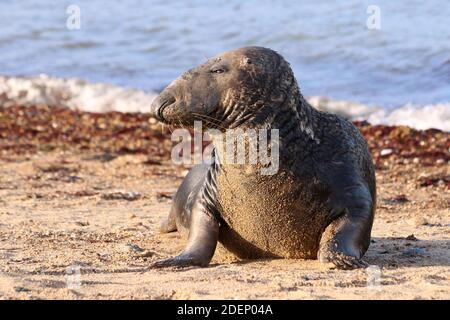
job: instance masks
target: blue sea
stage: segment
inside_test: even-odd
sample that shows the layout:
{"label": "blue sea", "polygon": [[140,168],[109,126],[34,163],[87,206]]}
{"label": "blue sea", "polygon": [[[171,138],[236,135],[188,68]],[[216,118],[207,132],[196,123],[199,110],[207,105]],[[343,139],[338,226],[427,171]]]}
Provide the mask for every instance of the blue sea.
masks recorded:
{"label": "blue sea", "polygon": [[[450,102],[450,4],[449,0],[421,1],[397,1],[379,0],[363,1],[349,0],[333,1],[216,1],[142,1],[138,0],[122,1],[81,0],[65,1],[35,0],[0,0],[0,75],[23,76],[45,74],[55,77],[85,79],[92,82],[107,83],[149,91],[159,91],[182,72],[221,52],[238,47],[253,45],[264,46],[279,51],[291,64],[305,96],[326,96],[333,99],[355,101],[363,104],[380,106],[389,110],[411,103],[418,106]],[[80,9],[80,29],[69,30],[66,23],[71,14],[66,11],[71,4]],[[372,18],[371,4],[379,8],[379,28],[368,28],[367,21]]]}

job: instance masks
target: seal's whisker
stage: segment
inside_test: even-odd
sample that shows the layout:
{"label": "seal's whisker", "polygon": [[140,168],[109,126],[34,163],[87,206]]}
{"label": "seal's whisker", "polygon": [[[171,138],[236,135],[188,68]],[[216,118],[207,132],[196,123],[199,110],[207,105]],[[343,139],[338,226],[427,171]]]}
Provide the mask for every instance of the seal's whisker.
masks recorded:
{"label": "seal's whisker", "polygon": [[214,127],[218,127],[216,126],[218,125],[212,122],[207,119],[202,118],[199,116],[197,116],[195,117],[204,122],[208,125],[210,125]]}
{"label": "seal's whisker", "polygon": [[202,116],[204,115],[194,113],[193,114],[195,117],[196,118],[202,121],[206,122],[206,124],[211,124],[215,126],[217,125],[217,124],[208,119],[204,117]]}
{"label": "seal's whisker", "polygon": [[202,117],[198,115],[199,116],[195,116],[200,120],[203,121],[208,125],[213,125],[211,126],[216,127],[220,126],[218,124],[207,119],[203,118]]}
{"label": "seal's whisker", "polygon": [[219,119],[203,114],[194,113],[192,114],[201,116],[206,119],[209,119],[215,123],[218,123],[216,122],[220,123],[221,121]]}
{"label": "seal's whisker", "polygon": [[218,124],[207,119],[202,118],[201,119],[199,115],[199,119],[203,121],[208,125],[211,125],[212,128],[217,128],[221,129],[226,130],[226,128],[222,126],[221,126]]}
{"label": "seal's whisker", "polygon": [[209,117],[205,115],[197,113],[191,113],[195,116],[199,118],[200,118],[200,120],[204,121],[208,124],[211,124],[216,127],[226,130],[227,128],[219,124],[220,122],[221,121],[211,117]]}
{"label": "seal's whisker", "polygon": [[171,134],[173,134],[173,129],[171,125],[169,124],[168,123],[167,127]]}
{"label": "seal's whisker", "polygon": [[182,120],[179,116],[176,118],[176,122],[177,121],[180,128],[184,128],[186,127],[185,124],[184,125]]}

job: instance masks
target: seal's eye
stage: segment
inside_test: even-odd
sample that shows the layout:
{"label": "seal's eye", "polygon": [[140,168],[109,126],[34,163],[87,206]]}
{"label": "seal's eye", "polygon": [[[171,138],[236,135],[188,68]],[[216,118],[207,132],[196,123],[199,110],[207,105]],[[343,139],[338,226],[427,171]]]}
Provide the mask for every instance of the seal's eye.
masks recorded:
{"label": "seal's eye", "polygon": [[215,69],[211,69],[210,72],[213,73],[217,74],[224,73],[226,70],[222,68],[213,68]]}

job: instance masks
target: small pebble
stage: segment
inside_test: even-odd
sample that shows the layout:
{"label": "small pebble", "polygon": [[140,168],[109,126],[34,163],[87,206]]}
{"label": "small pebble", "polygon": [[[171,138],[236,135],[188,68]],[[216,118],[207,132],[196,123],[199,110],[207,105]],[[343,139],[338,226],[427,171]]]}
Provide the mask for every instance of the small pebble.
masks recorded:
{"label": "small pebble", "polygon": [[88,226],[89,224],[89,222],[87,221],[76,221],[75,224],[81,226]]}
{"label": "small pebble", "polygon": [[429,224],[428,220],[424,217],[420,216],[421,217],[415,217],[413,220],[413,224],[416,226],[428,225]]}
{"label": "small pebble", "polygon": [[412,234],[408,236],[404,239],[408,240],[413,241],[418,241],[418,239],[413,235],[415,234]]}
{"label": "small pebble", "polygon": [[126,244],[121,246],[122,251],[127,252],[141,252],[146,251],[137,245],[133,244]]}
{"label": "small pebble", "polygon": [[143,250],[145,251],[136,254],[137,257],[142,257],[140,258],[149,257],[154,257],[152,256],[157,255],[157,253],[153,251],[149,250]]}
{"label": "small pebble", "polygon": [[122,200],[133,201],[138,199],[141,197],[140,193],[132,191],[128,191],[130,192],[115,192],[107,193],[102,195],[102,199],[107,200]]}

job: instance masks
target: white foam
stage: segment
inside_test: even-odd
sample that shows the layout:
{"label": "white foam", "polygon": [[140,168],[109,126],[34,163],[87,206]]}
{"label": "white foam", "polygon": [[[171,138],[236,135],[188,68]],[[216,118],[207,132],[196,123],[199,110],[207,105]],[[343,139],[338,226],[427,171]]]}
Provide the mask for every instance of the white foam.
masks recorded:
{"label": "white foam", "polygon": [[[108,112],[112,111],[125,112],[148,112],[152,101],[157,93],[149,92],[101,83],[92,83],[74,78],[64,79],[52,77],[45,75],[34,77],[12,77],[0,76],[0,107],[5,107],[13,105],[29,105],[44,104],[57,107],[66,107],[71,109],[92,112]],[[355,102],[336,100],[321,96],[312,96],[307,99],[313,106],[321,110],[340,114],[352,120],[366,120],[372,124],[405,125],[419,129],[434,128],[450,132],[450,102],[423,106],[408,104],[397,109],[389,110],[374,106],[369,106]]]}
{"label": "white foam", "polygon": [[125,112],[148,112],[152,101],[157,94],[153,92],[146,93],[140,90],[125,88],[109,84],[97,83],[92,83],[82,80],[74,78],[64,79],[52,77],[45,75],[41,75],[36,77],[10,77],[0,76],[0,106],[45,104],[54,107],[66,107],[71,109],[92,112],[108,112],[112,111]]}
{"label": "white foam", "polygon": [[352,120],[365,120],[372,124],[399,125],[404,125],[423,130],[431,128],[439,129],[445,131],[450,131],[450,103],[441,103],[422,106],[408,104],[392,110],[387,110],[380,107],[364,105],[356,102],[336,100],[333,100],[326,97],[314,96],[307,99],[315,107],[321,110],[336,113]]}
{"label": "white foam", "polygon": [[445,131],[450,131],[450,103],[440,103],[442,104],[437,104],[421,106],[415,106],[411,104],[406,105],[388,112],[385,110],[381,110],[372,114],[367,118],[368,122],[375,124],[404,125],[423,130],[431,128],[439,129]]}

